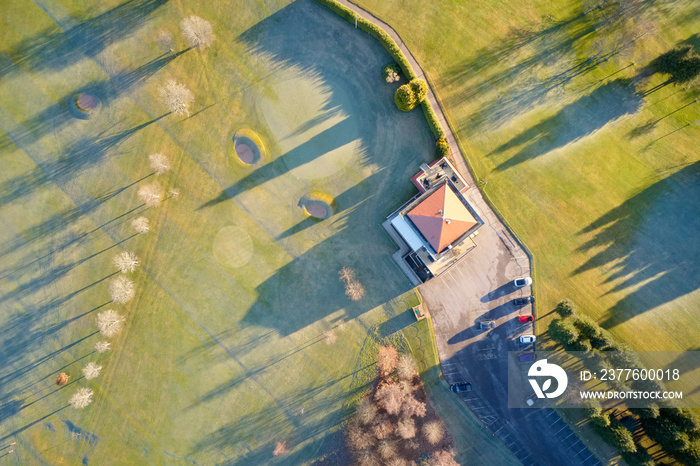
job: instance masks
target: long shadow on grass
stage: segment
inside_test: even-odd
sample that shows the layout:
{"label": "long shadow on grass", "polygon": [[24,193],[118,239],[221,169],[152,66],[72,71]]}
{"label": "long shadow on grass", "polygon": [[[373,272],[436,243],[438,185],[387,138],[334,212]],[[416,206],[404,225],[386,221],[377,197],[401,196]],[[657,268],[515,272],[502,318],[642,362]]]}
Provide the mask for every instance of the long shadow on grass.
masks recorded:
{"label": "long shadow on grass", "polygon": [[[9,59],[0,62],[0,78],[17,69],[37,72],[45,70],[57,71],[81,61],[85,56],[94,58],[108,46],[125,38],[141,26],[149,15],[165,4],[169,0],[129,0],[103,13],[80,22],[64,31],[58,26],[52,26],[15,44],[7,53]],[[33,14],[42,14],[37,7]],[[56,22],[69,22],[59,20]]]}
{"label": "long shadow on grass", "polygon": [[578,249],[582,252],[597,251],[587,262],[573,272],[574,276],[595,268],[607,267],[606,283],[615,284],[608,293],[618,292],[640,286],[609,308],[609,315],[602,324],[608,329],[637,315],[697,290],[700,286],[700,244],[697,240],[697,233],[700,229],[700,220],[697,214],[697,207],[700,203],[700,162],[695,162],[662,180],[658,181],[610,211],[579,232],[580,235],[594,235]]}
{"label": "long shadow on grass", "polygon": [[589,94],[566,106],[557,113],[516,136],[493,151],[490,155],[493,156],[523,146],[517,153],[499,164],[495,169],[502,171],[576,141],[587,136],[604,127],[608,124],[626,115],[636,113],[641,107],[643,103],[643,98],[631,85],[631,80],[617,79],[599,87]]}

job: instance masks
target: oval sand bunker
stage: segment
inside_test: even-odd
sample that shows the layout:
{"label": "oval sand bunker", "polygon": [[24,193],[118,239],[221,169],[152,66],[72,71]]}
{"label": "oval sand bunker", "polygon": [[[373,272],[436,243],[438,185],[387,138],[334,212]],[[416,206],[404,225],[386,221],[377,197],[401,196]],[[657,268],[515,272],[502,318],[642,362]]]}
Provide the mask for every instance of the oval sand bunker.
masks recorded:
{"label": "oval sand bunker", "polygon": [[326,219],[331,217],[334,213],[333,205],[325,200],[307,196],[300,200],[299,204],[309,216],[320,219]]}
{"label": "oval sand bunker", "polygon": [[76,99],[76,104],[79,109],[85,111],[89,111],[94,109],[98,106],[99,100],[95,96],[88,94],[80,94]]}
{"label": "oval sand bunker", "polygon": [[228,226],[221,229],[217,234],[214,240],[212,249],[215,260],[221,265],[233,268],[238,268],[247,264],[253,255],[254,248],[252,240],[249,234],[242,228],[235,226]]}
{"label": "oval sand bunker", "polygon": [[260,149],[254,140],[246,136],[241,135],[237,135],[233,138],[236,154],[240,161],[248,165],[252,165],[258,163],[261,159],[261,151]]}

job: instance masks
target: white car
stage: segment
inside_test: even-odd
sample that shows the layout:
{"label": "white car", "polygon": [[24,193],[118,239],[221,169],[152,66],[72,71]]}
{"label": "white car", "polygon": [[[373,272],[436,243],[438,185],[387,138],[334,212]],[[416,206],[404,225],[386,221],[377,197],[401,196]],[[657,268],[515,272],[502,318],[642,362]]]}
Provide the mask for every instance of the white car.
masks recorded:
{"label": "white car", "polygon": [[514,280],[513,285],[517,288],[521,288],[528,285],[532,284],[532,281],[531,277],[522,277],[524,278],[519,278]]}
{"label": "white car", "polygon": [[522,335],[524,336],[520,336],[519,341],[524,344],[534,343],[536,340],[536,336],[534,335]]}

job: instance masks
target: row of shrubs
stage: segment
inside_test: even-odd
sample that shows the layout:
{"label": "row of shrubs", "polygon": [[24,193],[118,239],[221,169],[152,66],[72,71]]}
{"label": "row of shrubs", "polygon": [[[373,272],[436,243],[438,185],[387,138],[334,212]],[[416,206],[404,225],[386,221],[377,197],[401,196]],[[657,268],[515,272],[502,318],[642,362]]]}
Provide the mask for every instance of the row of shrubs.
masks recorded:
{"label": "row of shrubs", "polygon": [[[394,59],[398,63],[402,70],[405,77],[409,80],[415,79],[417,77],[407,58],[393,39],[382,29],[378,26],[364,18],[357,16],[357,27],[375,37],[384,48]],[[338,14],[349,22],[355,24],[355,12],[334,0],[316,0],[320,3]]]}
{"label": "row of shrubs", "polygon": [[[432,106],[424,97],[412,103],[411,96],[420,85],[414,82],[419,81],[425,86],[427,95],[427,82],[418,79],[406,56],[392,38],[378,26],[364,18],[357,16],[357,26],[377,39],[386,51],[392,56],[396,63],[385,66],[382,71],[382,76],[385,80],[392,71],[396,71],[395,64],[399,67],[409,83],[398,88],[395,95],[395,101],[400,110],[411,111],[416,105],[420,104],[427,121],[436,140],[436,157],[441,158],[449,155],[450,148],[445,137],[445,133]],[[321,4],[332,10],[351,23],[355,23],[355,12],[334,0],[316,0]],[[407,104],[402,108],[400,102]]]}
{"label": "row of shrubs", "polygon": [[[621,367],[633,369],[644,369],[643,364],[628,345],[616,341],[609,332],[602,328],[593,320],[586,316],[579,315],[573,303],[567,300],[558,304],[555,310],[561,317],[552,321],[548,329],[549,336],[570,351],[583,351],[589,354],[583,361],[587,368],[594,372],[615,367]],[[638,416],[639,421],[649,438],[657,442],[680,464],[700,464],[700,420],[691,410],[670,406],[661,408],[656,405],[646,408],[629,408],[629,411]],[[585,411],[592,421],[592,425],[607,442],[620,449],[627,464],[648,466],[655,464],[644,448],[634,442],[630,433],[619,421],[603,412],[599,404],[590,404]],[[635,390],[653,391],[664,390],[663,384],[649,380],[638,380],[631,383],[631,388]],[[618,380],[611,382],[614,388],[621,390],[630,389],[623,383]]]}

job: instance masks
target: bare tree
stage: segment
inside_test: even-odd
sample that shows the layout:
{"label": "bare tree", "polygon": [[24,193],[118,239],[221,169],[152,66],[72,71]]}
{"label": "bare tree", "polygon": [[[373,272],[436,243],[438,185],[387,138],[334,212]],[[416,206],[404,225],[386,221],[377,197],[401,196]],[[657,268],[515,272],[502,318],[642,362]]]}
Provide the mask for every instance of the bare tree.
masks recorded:
{"label": "bare tree", "polygon": [[56,385],[61,386],[62,386],[66,385],[70,377],[66,374],[64,373],[59,373],[56,379]]}
{"label": "bare tree", "polygon": [[407,466],[408,464],[405,459],[399,457],[395,457],[390,459],[385,462],[386,466]]}
{"label": "bare tree", "polygon": [[173,80],[168,80],[164,86],[159,88],[158,91],[161,102],[168,108],[168,110],[176,115],[185,115],[189,117],[190,113],[188,107],[188,105],[194,101],[194,95],[191,90],[184,85]]}
{"label": "bare tree", "polygon": [[365,290],[363,286],[359,281],[355,280],[346,285],[346,295],[353,301],[358,301],[362,299],[365,294]]}
{"label": "bare tree", "polygon": [[110,342],[105,340],[106,341],[101,341],[96,343],[94,347],[95,350],[99,353],[103,353],[109,351],[110,347]]}
{"label": "bare tree", "polygon": [[387,375],[393,371],[396,368],[398,360],[398,353],[396,349],[392,346],[383,346],[379,348],[377,363],[377,365],[380,370],[380,374],[383,376]]}
{"label": "bare tree", "polygon": [[354,450],[360,450],[371,447],[375,444],[376,440],[372,434],[367,431],[357,422],[349,422],[346,432],[347,443],[350,448]]}
{"label": "bare tree", "polygon": [[402,354],[399,358],[397,366],[397,372],[400,379],[407,380],[411,380],[418,374],[415,361],[411,355],[407,354]]}
{"label": "bare tree", "polygon": [[355,280],[355,272],[351,269],[347,267],[344,267],[340,270],[339,274],[341,281],[347,284]]}
{"label": "bare tree", "polygon": [[378,411],[376,405],[369,398],[365,398],[357,405],[356,411],[357,417],[362,424],[369,424],[373,422],[376,417]]}
{"label": "bare tree", "polygon": [[275,448],[273,452],[273,456],[280,456],[289,452],[288,446],[286,441],[281,441],[276,443]]}
{"label": "bare tree", "polygon": [[443,466],[459,466],[459,464],[454,458],[454,452],[442,451],[435,452],[431,455],[436,461],[438,465]]}
{"label": "bare tree", "polygon": [[183,19],[180,23],[181,32],[185,40],[189,47],[204,49],[212,44],[216,37],[215,37],[211,23],[200,17],[193,15]]}
{"label": "bare tree", "polygon": [[131,227],[139,234],[146,234],[149,230],[149,220],[145,217],[138,217],[131,222]]}
{"label": "bare tree", "polygon": [[159,153],[149,154],[148,158],[149,164],[152,170],[158,175],[166,173],[171,167],[170,163],[166,155]]}
{"label": "bare tree", "polygon": [[119,304],[124,304],[130,301],[135,296],[135,290],[134,283],[124,276],[120,276],[109,282],[109,290],[112,301]]}
{"label": "bare tree", "polygon": [[379,442],[377,449],[378,452],[381,457],[386,460],[390,459],[396,456],[397,453],[396,442],[391,440],[383,440]]}
{"label": "bare tree", "polygon": [[175,188],[171,188],[168,193],[170,198],[178,198],[180,194],[180,190]]}
{"label": "bare tree", "polygon": [[82,409],[88,406],[92,401],[93,392],[91,389],[83,387],[81,388],[70,398],[69,403],[72,407],[78,409]]}
{"label": "bare tree", "polygon": [[359,466],[375,466],[381,463],[375,452],[368,448],[364,449],[359,451],[355,453],[355,457]]}
{"label": "bare tree", "polygon": [[333,329],[328,329],[324,334],[324,340],[327,345],[331,345],[335,343],[337,340],[337,336]]}
{"label": "bare tree", "polygon": [[142,186],[138,191],[138,196],[146,205],[150,207],[154,207],[158,205],[161,201],[163,197],[162,188],[156,183],[152,183]]}
{"label": "bare tree", "polygon": [[414,438],[416,434],[416,430],[415,421],[410,418],[401,418],[396,427],[396,434],[400,437],[404,439],[409,439]]}
{"label": "bare tree", "polygon": [[372,430],[376,438],[379,440],[390,437],[393,432],[395,428],[394,424],[385,416],[378,418],[377,422],[373,426]]}
{"label": "bare tree", "polygon": [[99,376],[102,367],[93,362],[89,362],[82,370],[85,379],[90,380],[95,378]]}
{"label": "bare tree", "polygon": [[173,53],[173,36],[170,32],[163,30],[159,30],[156,39],[157,42],[161,48],[165,53]]}
{"label": "bare tree", "polygon": [[140,265],[137,256],[131,252],[125,251],[113,257],[113,262],[120,272],[124,273],[128,272],[132,272]]}
{"label": "bare tree", "polygon": [[406,395],[397,384],[384,384],[375,392],[375,399],[379,405],[381,407],[387,411],[390,415],[397,415],[400,411]]}
{"label": "bare tree", "polygon": [[430,444],[434,445],[441,441],[444,434],[444,427],[440,421],[434,421],[426,423],[423,427],[423,433],[426,439]]}
{"label": "bare tree", "polygon": [[405,401],[402,407],[402,412],[404,417],[424,417],[426,414],[426,404],[417,400],[413,396],[409,396]]}
{"label": "bare tree", "polygon": [[107,310],[97,315],[97,326],[101,334],[106,337],[110,338],[118,334],[121,330],[123,326],[124,318],[115,311],[113,310]]}

